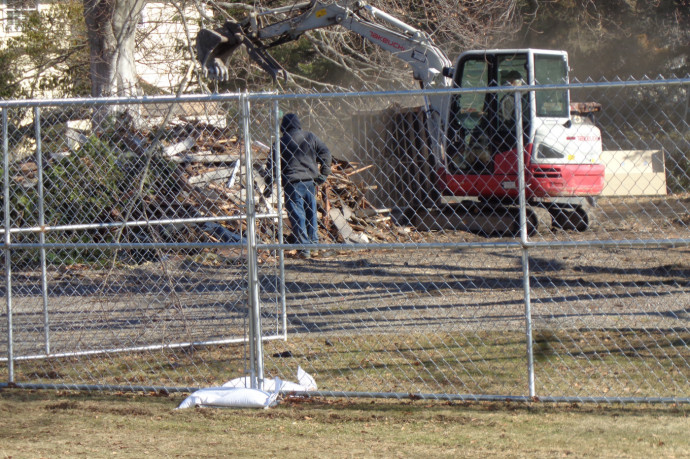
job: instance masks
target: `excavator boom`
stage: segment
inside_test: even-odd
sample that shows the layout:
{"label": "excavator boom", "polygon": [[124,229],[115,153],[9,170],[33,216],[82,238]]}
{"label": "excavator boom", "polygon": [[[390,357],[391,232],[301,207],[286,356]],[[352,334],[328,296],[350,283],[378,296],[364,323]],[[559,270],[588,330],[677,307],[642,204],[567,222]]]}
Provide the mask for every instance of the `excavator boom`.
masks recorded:
{"label": "excavator boom", "polygon": [[[361,1],[353,1],[337,3],[326,3],[313,0],[289,7],[252,11],[248,18],[240,22],[227,21],[222,27],[213,30],[203,29],[198,33],[196,43],[197,57],[203,68],[205,75],[212,79],[227,80],[229,76],[225,62],[237,48],[244,45],[252,59],[275,79],[279,75],[288,78],[285,69],[266,52],[269,48],[297,39],[306,32],[338,25],[350,30],[409,64],[412,68],[414,78],[420,81],[422,87],[438,86],[449,87],[452,83],[443,74],[445,69],[450,68],[451,62],[441,50],[437,48],[425,33]],[[279,19],[271,24],[263,24],[270,19]],[[364,18],[365,13],[372,19]]]}
{"label": "excavator boom", "polygon": [[[371,43],[387,51],[410,66],[415,79],[419,81],[421,89],[452,87],[452,63],[427,34],[360,0],[324,3],[316,0],[294,6],[252,11],[247,18],[240,22],[227,21],[222,27],[213,30],[203,29],[198,33],[196,42],[197,56],[207,77],[223,81],[230,77],[225,61],[240,46],[245,46],[250,57],[275,80],[280,75],[287,80],[287,71],[267,52],[269,48],[298,39],[306,32],[338,25],[359,35]],[[430,133],[431,149],[438,158],[442,155],[442,115],[447,109],[448,98],[441,95],[431,95],[425,98],[428,128]]]}

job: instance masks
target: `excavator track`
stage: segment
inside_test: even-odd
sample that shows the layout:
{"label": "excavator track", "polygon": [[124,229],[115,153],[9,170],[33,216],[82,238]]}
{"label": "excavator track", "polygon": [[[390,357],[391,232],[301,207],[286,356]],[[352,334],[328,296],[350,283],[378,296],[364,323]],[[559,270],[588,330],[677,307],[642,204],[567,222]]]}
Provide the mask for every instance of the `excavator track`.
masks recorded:
{"label": "excavator track", "polygon": [[[422,231],[459,230],[490,237],[517,237],[520,233],[520,213],[519,206],[512,204],[501,204],[471,201],[463,201],[459,203],[447,203],[431,209],[422,209],[408,210],[405,217],[408,222]],[[581,232],[589,230],[595,222],[594,206],[588,199],[581,202],[568,204],[560,203],[532,203],[526,207],[527,236],[533,236],[540,232],[556,229]]]}
{"label": "excavator track", "polygon": [[548,210],[552,218],[554,228],[581,232],[586,231],[596,224],[596,215],[594,207],[590,201],[582,201],[584,203],[572,205],[554,205],[548,206]]}
{"label": "excavator track", "polygon": [[[410,223],[421,231],[444,230],[459,230],[490,237],[515,237],[520,235],[520,217],[519,206],[493,206],[479,205],[473,202],[464,202],[457,204],[445,204],[433,209],[425,209],[421,211],[408,212],[408,219]],[[526,207],[526,218],[528,235],[535,235],[543,218],[543,212],[539,213],[530,207]]]}

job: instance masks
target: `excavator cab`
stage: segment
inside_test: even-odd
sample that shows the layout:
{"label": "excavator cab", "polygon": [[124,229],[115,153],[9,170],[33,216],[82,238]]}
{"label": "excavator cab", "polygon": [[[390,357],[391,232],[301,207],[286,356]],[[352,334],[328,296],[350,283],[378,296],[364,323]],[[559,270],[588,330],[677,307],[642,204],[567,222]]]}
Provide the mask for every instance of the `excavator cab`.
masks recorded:
{"label": "excavator cab", "polygon": [[[567,53],[563,51],[524,49],[520,50],[486,50],[465,52],[458,58],[453,75],[453,86],[476,91],[453,95],[448,106],[445,141],[445,173],[442,178],[446,194],[457,196],[477,196],[495,199],[512,199],[517,196],[518,166],[518,139],[522,136],[525,159],[525,175],[528,198],[540,198],[560,196],[589,196],[599,194],[603,187],[603,166],[598,162],[601,151],[601,133],[592,123],[576,123],[571,119],[569,93],[567,89],[559,88],[521,92],[517,99],[513,87],[523,85],[563,85],[568,83]],[[521,112],[521,124],[516,119],[516,114]],[[516,110],[516,100],[520,102],[521,110]]]}

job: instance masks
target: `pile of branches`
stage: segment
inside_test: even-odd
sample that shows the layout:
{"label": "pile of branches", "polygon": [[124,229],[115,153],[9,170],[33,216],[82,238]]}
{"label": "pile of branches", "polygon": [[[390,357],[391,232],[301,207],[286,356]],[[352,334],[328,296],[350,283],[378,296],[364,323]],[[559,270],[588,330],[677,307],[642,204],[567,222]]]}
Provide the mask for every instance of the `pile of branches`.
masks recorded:
{"label": "pile of branches", "polygon": [[[56,217],[49,225],[138,222],[143,223],[123,228],[117,225],[89,233],[93,240],[131,242],[243,242],[247,231],[245,215],[248,196],[247,173],[245,161],[247,147],[232,127],[219,128],[210,124],[182,119],[171,129],[156,148],[146,132],[127,130],[116,133],[107,138],[67,133],[75,141],[65,145],[64,150],[48,156],[45,166],[47,213]],[[334,159],[328,181],[317,190],[321,241],[328,243],[364,243],[397,240],[402,231],[409,235],[409,230],[394,224],[389,209],[378,209],[365,198],[370,187],[360,174],[373,166]],[[271,147],[255,141],[249,146],[253,160],[251,176],[254,205],[258,212],[277,215],[277,192],[269,200],[263,196],[265,183],[262,171]],[[12,182],[25,193],[37,194],[37,164],[34,156],[28,156],[12,166]],[[263,242],[276,242],[276,218],[259,219],[257,236]],[[289,223],[283,210],[285,242],[291,242]],[[147,260],[157,257],[152,251],[134,252]],[[55,209],[68,208],[68,213],[59,217]]]}

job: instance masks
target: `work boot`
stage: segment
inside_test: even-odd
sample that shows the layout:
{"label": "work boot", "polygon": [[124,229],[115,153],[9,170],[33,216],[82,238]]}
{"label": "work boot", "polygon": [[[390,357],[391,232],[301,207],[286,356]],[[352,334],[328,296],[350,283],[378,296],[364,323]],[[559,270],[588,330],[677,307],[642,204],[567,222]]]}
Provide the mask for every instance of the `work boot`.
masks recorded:
{"label": "work boot", "polygon": [[312,258],[312,254],[311,253],[309,250],[300,250],[298,251],[297,252],[297,258],[304,259],[310,259]]}
{"label": "work boot", "polygon": [[313,256],[320,258],[331,258],[337,255],[335,251],[329,250],[320,250]]}

